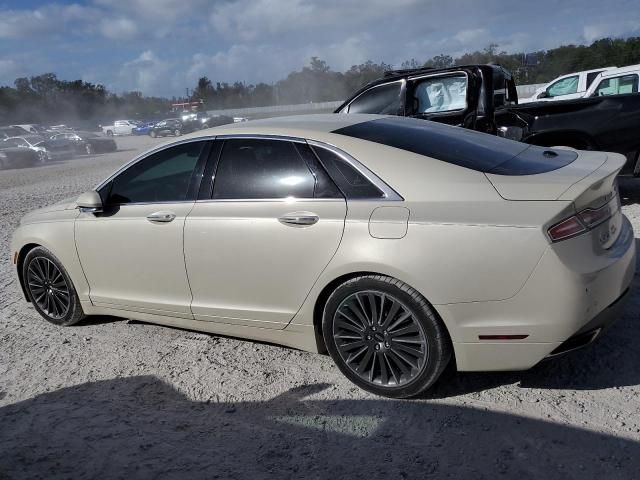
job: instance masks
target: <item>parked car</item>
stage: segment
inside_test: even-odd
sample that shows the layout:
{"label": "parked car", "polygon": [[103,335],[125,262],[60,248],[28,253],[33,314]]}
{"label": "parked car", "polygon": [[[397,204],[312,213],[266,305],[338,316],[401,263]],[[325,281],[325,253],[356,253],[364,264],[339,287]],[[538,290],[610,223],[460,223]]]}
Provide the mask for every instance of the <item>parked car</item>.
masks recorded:
{"label": "parked car", "polygon": [[472,65],[440,69],[415,69],[389,72],[385,77],[369,84],[357,92],[337,109],[335,113],[368,113],[400,115],[439,122],[497,135],[535,145],[546,146],[562,145],[582,150],[602,150],[620,153],[629,158],[622,172],[640,176],[640,94],[627,94],[596,96],[559,102],[541,102],[519,105],[513,75],[506,69],[498,65]]}
{"label": "parked car", "polygon": [[138,125],[132,129],[132,134],[135,135],[148,135],[155,124],[157,122],[143,122]]}
{"label": "parked car", "polygon": [[12,137],[20,136],[25,134],[25,132],[22,128],[15,126],[3,126],[1,127],[0,128],[0,140]]}
{"label": "parked car", "polygon": [[13,147],[10,142],[0,140],[0,169],[19,168],[34,166],[46,161],[39,152],[33,149],[21,147]]}
{"label": "parked car", "polygon": [[47,130],[43,125],[37,124],[20,124],[11,126],[22,129],[23,131],[21,134],[43,135]]}
{"label": "parked car", "polygon": [[43,143],[45,139],[43,137],[30,135],[31,136],[10,137],[3,140],[5,146],[17,148],[29,149],[35,152],[38,158],[38,163],[43,163],[52,158],[50,154],[45,147]]}
{"label": "parked car", "polygon": [[69,141],[72,145],[75,153],[90,155],[96,153],[105,153],[117,151],[117,145],[113,138],[104,137],[92,132],[85,132],[79,131],[72,133],[61,133],[51,136],[51,140],[58,141],[62,140]]}
{"label": "parked car", "polygon": [[310,351],[327,350],[340,370],[357,385],[376,394],[402,398],[419,394],[433,384],[453,358],[460,371],[521,370],[592,342],[613,321],[628,298],[636,264],[634,235],[630,222],[621,212],[615,177],[625,162],[620,154],[539,147],[433,122],[388,116],[324,114],[252,121],[223,127],[176,140],[136,158],[75,201],[68,201],[27,214],[13,236],[11,251],[19,281],[28,300],[45,320],[58,325],[72,325],[87,315],[114,315],[167,325],[282,344]]}
{"label": "parked car", "polygon": [[137,122],[130,120],[116,120],[112,125],[102,126],[102,132],[108,136],[119,135],[132,135],[133,129],[138,126]]}
{"label": "parked car", "polygon": [[156,123],[149,131],[149,135],[154,138],[160,136],[165,136],[170,135],[179,136],[184,133],[184,124],[180,119],[176,118],[168,118]]}
{"label": "parked car", "polygon": [[601,68],[567,74],[556,78],[537,90],[531,97],[520,99],[518,103],[522,104],[541,101],[552,101],[576,99],[588,96],[587,92],[595,79],[600,73],[616,69],[616,67],[605,67]]}

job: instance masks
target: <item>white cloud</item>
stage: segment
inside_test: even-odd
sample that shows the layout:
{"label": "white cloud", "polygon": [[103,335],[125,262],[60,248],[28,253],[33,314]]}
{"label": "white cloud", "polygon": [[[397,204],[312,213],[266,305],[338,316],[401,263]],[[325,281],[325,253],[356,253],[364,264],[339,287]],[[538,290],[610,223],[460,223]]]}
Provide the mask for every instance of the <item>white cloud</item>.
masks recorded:
{"label": "white cloud", "polygon": [[61,33],[65,32],[69,25],[75,22],[85,22],[90,20],[93,13],[93,9],[76,4],[64,5],[51,4],[32,10],[6,10],[0,11],[0,38],[11,39],[22,39],[54,33]]}
{"label": "white cloud", "polygon": [[135,59],[124,64],[119,71],[117,82],[122,90],[135,91],[140,91],[149,94],[160,91],[165,92],[169,91],[172,80],[172,69],[173,65],[169,62],[161,59],[151,50],[147,50],[142,53]]}
{"label": "white cloud", "polygon": [[615,37],[640,33],[640,21],[615,21],[617,22],[590,24],[583,27],[583,36],[586,42],[590,43],[596,40],[606,37]]}
{"label": "white cloud", "polygon": [[139,32],[137,23],[127,18],[120,18],[110,19],[102,19],[99,25],[100,32],[107,38],[115,40],[123,40],[130,39],[136,36]]}

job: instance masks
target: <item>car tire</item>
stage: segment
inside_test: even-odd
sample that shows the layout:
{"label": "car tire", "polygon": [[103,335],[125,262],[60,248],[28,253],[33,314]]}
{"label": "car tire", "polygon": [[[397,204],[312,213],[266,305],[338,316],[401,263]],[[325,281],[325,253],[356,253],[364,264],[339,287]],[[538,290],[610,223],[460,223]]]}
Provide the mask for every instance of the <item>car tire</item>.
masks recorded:
{"label": "car tire", "polygon": [[181,131],[179,129],[175,129],[177,130],[174,130],[174,136],[176,136],[176,137],[181,135]]}
{"label": "car tire", "polygon": [[434,384],[451,360],[452,346],[446,327],[424,297],[414,289],[394,278],[376,275],[364,275],[349,280],[337,287],[328,298],[324,307],[322,322],[322,330],[327,350],[338,367],[346,377],[361,388],[375,394],[392,398],[410,398],[418,395]]}
{"label": "car tire", "polygon": [[208,124],[204,124],[201,128],[202,129],[208,129],[209,127],[209,125]]}
{"label": "car tire", "polygon": [[114,134],[112,130],[107,130],[106,135],[109,136],[113,136]]}
{"label": "car tire", "polygon": [[93,150],[92,146],[90,144],[86,144],[85,147],[85,154],[88,155],[92,155],[94,153]]}
{"label": "car tire", "polygon": [[38,162],[39,164],[43,164],[46,163],[47,159],[47,153],[45,152],[39,151],[38,154]]}
{"label": "car tire", "polygon": [[74,286],[68,274],[62,264],[50,251],[43,247],[36,247],[27,253],[22,266],[22,279],[29,299],[36,310],[44,319],[53,324],[60,326],[69,326],[77,323],[82,320],[85,316]]}
{"label": "car tire", "polygon": [[149,136],[153,138],[156,138],[157,137],[157,133],[153,130],[149,132]]}

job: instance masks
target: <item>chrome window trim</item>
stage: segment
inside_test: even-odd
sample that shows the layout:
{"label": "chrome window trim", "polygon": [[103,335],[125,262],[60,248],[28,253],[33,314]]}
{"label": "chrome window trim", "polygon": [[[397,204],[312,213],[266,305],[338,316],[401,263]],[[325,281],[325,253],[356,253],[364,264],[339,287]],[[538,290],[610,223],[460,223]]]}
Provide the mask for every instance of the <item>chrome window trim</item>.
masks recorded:
{"label": "chrome window trim", "polygon": [[[122,166],[93,189],[97,191],[106,185],[120,174],[137,163],[162,150],[183,144],[196,142],[232,139],[250,139],[286,141],[300,143],[305,143],[309,145],[327,149],[352,166],[370,182],[383,192],[383,197],[349,199],[345,201],[405,201],[403,197],[360,162],[347,153],[334,145],[324,142],[292,136],[265,134],[227,134],[214,136],[210,135],[180,140],[167,144],[160,145],[137,156]],[[196,200],[195,203],[206,202],[276,202],[299,201],[338,201],[342,202],[346,199],[333,199],[299,198],[292,198],[264,199],[259,198],[239,199],[208,199]],[[119,204],[119,206],[138,205],[171,204],[176,203],[193,203],[194,201],[171,201],[169,202],[142,202]]]}
{"label": "chrome window trim", "polygon": [[216,136],[207,135],[207,136],[183,139],[167,144],[163,144],[155,147],[142,153],[123,165],[114,172],[106,179],[93,188],[97,191],[103,187],[124,171],[130,167],[152,155],[166,149],[183,144],[206,141],[212,141],[216,139]]}
{"label": "chrome window trim", "polygon": [[[340,112],[346,114],[350,113],[349,110],[352,103],[353,103],[363,95],[370,92],[375,89],[378,88],[396,83],[400,83],[401,85],[400,89],[401,103],[403,103],[402,95],[406,87],[407,79],[399,79],[401,80],[396,80],[379,84],[372,87],[362,92],[350,101]],[[401,105],[403,109],[404,109],[404,105]]]}

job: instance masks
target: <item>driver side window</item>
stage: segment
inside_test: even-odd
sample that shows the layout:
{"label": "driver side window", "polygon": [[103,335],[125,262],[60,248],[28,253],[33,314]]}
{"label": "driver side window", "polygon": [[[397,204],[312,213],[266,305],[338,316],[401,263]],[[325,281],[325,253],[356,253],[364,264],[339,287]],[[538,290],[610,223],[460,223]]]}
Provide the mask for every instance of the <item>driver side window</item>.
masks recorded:
{"label": "driver side window", "polygon": [[579,76],[572,76],[560,80],[554,83],[548,87],[547,92],[548,97],[554,97],[572,94],[577,93],[578,89]]}
{"label": "driver side window", "polygon": [[424,80],[417,84],[414,90],[414,105],[417,114],[426,113],[445,112],[465,109],[467,106],[467,78],[464,74],[444,77],[435,77]]}
{"label": "driver side window", "polygon": [[153,154],[134,164],[115,178],[111,183],[111,190],[108,196],[107,204],[113,205],[135,203],[178,202],[187,200],[190,182],[206,141],[186,143],[167,148]]}

